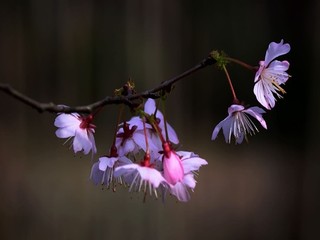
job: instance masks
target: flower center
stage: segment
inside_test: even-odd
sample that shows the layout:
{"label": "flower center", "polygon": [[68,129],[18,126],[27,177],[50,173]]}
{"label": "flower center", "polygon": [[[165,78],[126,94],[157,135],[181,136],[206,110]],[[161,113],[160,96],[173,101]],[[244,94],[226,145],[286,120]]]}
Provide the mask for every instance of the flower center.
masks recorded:
{"label": "flower center", "polygon": [[95,125],[92,124],[93,118],[94,117],[90,114],[89,116],[85,117],[81,117],[81,119],[80,128],[82,129],[95,128]]}
{"label": "flower center", "polygon": [[126,121],[123,125],[123,132],[116,135],[118,138],[122,138],[121,145],[122,146],[127,139],[132,138],[133,134],[137,128],[137,126],[135,125],[131,127],[131,130],[128,123],[127,125]]}
{"label": "flower center", "polygon": [[143,160],[140,162],[140,165],[146,167],[153,168],[153,164],[150,163],[150,154],[148,153],[146,153]]}

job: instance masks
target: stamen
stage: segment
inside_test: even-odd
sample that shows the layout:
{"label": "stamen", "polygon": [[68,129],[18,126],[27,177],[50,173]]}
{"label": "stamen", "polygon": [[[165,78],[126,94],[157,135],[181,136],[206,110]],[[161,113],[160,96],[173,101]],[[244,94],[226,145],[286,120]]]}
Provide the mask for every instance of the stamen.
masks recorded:
{"label": "stamen", "polygon": [[139,174],[138,172],[137,172],[130,186],[129,191],[130,193],[132,189],[134,184],[136,183],[136,179],[138,178]]}
{"label": "stamen", "polygon": [[74,136],[72,136],[68,138],[67,139],[63,144],[64,145]]}
{"label": "stamen", "polygon": [[287,92],[281,87],[280,86],[276,81],[272,79],[271,81],[274,86],[283,94],[284,94]]}

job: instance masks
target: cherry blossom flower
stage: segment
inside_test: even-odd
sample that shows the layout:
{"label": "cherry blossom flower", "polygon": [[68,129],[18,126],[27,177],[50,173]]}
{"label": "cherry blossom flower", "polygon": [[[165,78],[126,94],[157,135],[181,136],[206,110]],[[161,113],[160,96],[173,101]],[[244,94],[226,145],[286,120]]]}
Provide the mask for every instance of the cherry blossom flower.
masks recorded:
{"label": "cherry blossom flower", "polygon": [[59,128],[55,132],[57,137],[62,138],[68,138],[68,140],[74,136],[73,143],[73,149],[75,153],[83,150],[83,154],[88,154],[91,150],[93,155],[97,151],[93,134],[95,131],[95,126],[91,123],[93,119],[92,115],[85,117],[78,115],[80,114],[74,113],[68,114],[62,113],[57,116],[55,120],[54,125]]}
{"label": "cherry blossom flower", "polygon": [[180,158],[183,170],[183,175],[182,179],[178,181],[174,184],[170,184],[169,186],[169,190],[172,195],[176,196],[179,201],[185,202],[190,200],[190,196],[189,189],[193,191],[196,185],[196,181],[194,178],[195,172],[198,171],[201,166],[209,164],[208,163],[208,162],[192,152],[180,151],[176,152],[176,153],[179,157]]}
{"label": "cherry blossom flower", "polygon": [[[117,133],[116,143],[115,144],[118,150],[119,156],[123,156],[129,153],[136,154],[141,150],[146,151],[146,145],[143,127],[143,122],[141,118],[137,117],[132,117],[131,120],[120,125],[120,127]],[[154,157],[158,157],[161,150],[161,143],[158,137],[149,127],[146,132],[149,141],[149,149]]]}
{"label": "cherry blossom flower", "polygon": [[284,44],[282,39],[280,43],[271,42],[266,53],[264,61],[260,61],[260,67],[256,73],[254,81],[255,83],[254,89],[254,93],[257,99],[263,106],[269,110],[275,106],[276,99],[274,95],[275,95],[279,98],[282,98],[281,92],[283,95],[286,91],[279,85],[285,84],[290,76],[286,71],[288,70],[289,66],[289,61],[279,61],[274,59],[289,52],[290,50],[290,46],[288,43]]}
{"label": "cherry blossom flower", "polygon": [[[134,154],[142,150],[146,151],[146,146],[144,134],[144,128],[143,119],[137,116],[134,116],[128,121],[120,125],[119,129],[117,133],[116,146],[120,157],[129,153],[133,153]],[[160,157],[161,154],[158,152],[162,150],[162,144],[158,135],[150,124],[147,121],[145,124],[147,130],[147,134],[149,146],[149,150],[152,156],[152,159],[156,159]],[[155,100],[149,98],[144,105],[144,112],[150,116],[154,115],[156,119],[157,123],[162,135],[165,136],[164,118],[162,113],[156,108]],[[168,137],[170,141],[175,144],[179,144],[179,140],[175,131],[170,124],[167,123]]]}
{"label": "cherry blossom flower", "polygon": [[247,134],[252,135],[259,131],[249,116],[254,118],[259,121],[262,126],[267,129],[266,123],[262,116],[265,111],[258,107],[252,107],[245,109],[245,107],[237,104],[232,104],[228,109],[228,116],[217,125],[214,129],[212,135],[212,140],[215,140],[221,128],[222,128],[226,143],[231,143],[231,136],[233,135],[235,139],[236,143],[241,144],[245,136],[246,139]]}
{"label": "cherry blossom flower", "polygon": [[120,166],[115,169],[114,174],[115,177],[121,177],[121,175],[130,186],[129,191],[141,191],[146,192],[149,190],[150,195],[154,194],[158,198],[157,189],[161,185],[166,185],[166,181],[162,175],[161,172],[154,168],[150,165],[147,165],[131,163],[126,165]]}
{"label": "cherry blossom flower", "polygon": [[176,152],[170,148],[169,142],[168,144],[167,142],[163,144],[163,156],[162,160],[163,166],[163,175],[166,180],[169,184],[169,191],[172,195],[176,196],[179,201],[187,202],[190,198],[189,189],[193,190],[196,186],[196,182],[194,178],[194,172],[199,170],[199,168],[203,165],[209,164],[205,160],[201,158],[197,155],[191,152],[187,152],[183,151]]}
{"label": "cherry blossom flower", "polygon": [[114,157],[102,156],[104,157],[100,157],[98,162],[94,163],[91,170],[90,179],[93,181],[95,185],[100,184],[104,185],[107,187],[109,187],[111,183],[118,183],[123,184],[122,179],[118,177],[118,178],[114,177],[114,170],[115,166],[120,166],[122,165],[132,163],[130,162],[132,161],[125,157]]}
{"label": "cherry blossom flower", "polygon": [[115,145],[118,150],[118,152],[119,156],[123,156],[129,153],[137,154],[136,153],[142,148],[141,145],[144,145],[144,138],[143,131],[137,131],[137,125],[133,125],[129,124],[126,122],[124,122],[119,129],[117,133],[117,137],[116,140]]}

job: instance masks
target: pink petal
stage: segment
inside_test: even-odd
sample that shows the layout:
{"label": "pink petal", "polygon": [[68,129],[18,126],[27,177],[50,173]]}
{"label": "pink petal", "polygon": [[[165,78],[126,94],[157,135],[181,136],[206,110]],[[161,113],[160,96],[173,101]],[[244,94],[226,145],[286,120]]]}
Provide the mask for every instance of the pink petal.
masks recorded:
{"label": "pink petal", "polygon": [[183,177],[184,173],[182,164],[180,158],[174,151],[170,151],[169,153],[169,157],[167,157],[164,155],[163,161],[164,177],[169,183],[174,185],[175,184],[183,179]]}
{"label": "pink petal", "polygon": [[275,70],[278,71],[286,71],[288,70],[290,65],[288,61],[280,61],[276,60],[272,62],[271,63],[268,68],[269,69]]}
{"label": "pink petal", "polygon": [[289,52],[290,50],[290,46],[288,43],[284,44],[282,39],[279,43],[271,42],[268,47],[268,50],[266,51],[265,60],[265,66],[269,66],[268,65],[271,61],[277,57],[285,54]]}
{"label": "pink petal", "polygon": [[99,162],[95,162],[97,163],[94,163],[91,170],[90,179],[92,179],[92,181],[93,181],[95,185],[104,183],[102,182],[103,178],[104,172],[99,170]]}
{"label": "pink petal", "polygon": [[[177,135],[174,129],[167,123],[168,137],[171,142],[175,144],[178,144],[179,142],[178,136]],[[163,125],[162,132],[163,136],[165,136],[165,129]]]}
{"label": "pink petal", "polygon": [[229,131],[231,126],[232,118],[231,116],[228,116],[218,124],[217,125],[214,129],[212,135],[211,140],[215,140],[221,128],[223,128],[223,132],[225,139],[225,140],[227,143],[230,142],[229,139]]}
{"label": "pink petal", "polygon": [[[270,89],[266,86],[265,88],[264,83],[263,81],[260,81],[256,83],[254,87],[254,93],[257,99],[260,103],[263,106],[267,109],[270,110],[273,106],[274,108],[275,103],[274,101],[270,101],[270,99],[274,98],[272,93]],[[268,102],[267,100],[265,96],[267,96],[265,95],[269,96]]]}
{"label": "pink petal", "polygon": [[225,120],[222,121],[218,124],[216,126],[213,131],[211,138],[211,140],[215,140],[216,139],[219,132],[220,131],[223,124],[223,121]]}
{"label": "pink petal", "polygon": [[134,153],[132,154],[138,153],[136,152],[140,149],[139,148],[136,144],[132,138],[128,139],[127,139],[122,147],[119,147],[118,152],[120,156],[123,156],[129,153]]}
{"label": "pink petal", "polygon": [[156,109],[156,107],[155,100],[150,98],[145,102],[144,108],[144,112],[150,115],[154,114]]}
{"label": "pink petal", "polygon": [[[134,141],[139,147],[145,151],[146,151],[146,143],[145,136],[143,131],[135,131],[132,137]],[[149,135],[147,132],[147,136]],[[150,142],[149,140],[149,144],[150,146]]]}
{"label": "pink petal", "polygon": [[228,113],[230,117],[234,112],[238,112],[243,110],[244,108],[244,106],[236,104],[231,105],[228,109]]}
{"label": "pink petal", "polygon": [[[132,117],[127,123],[129,124],[130,128],[135,125],[136,127],[137,125],[136,131],[139,130],[143,130],[143,122],[140,117],[134,116],[136,117]],[[123,130],[121,127],[122,131],[123,133]]]}
{"label": "pink petal", "polygon": [[258,70],[255,75],[254,82],[257,82],[259,80],[263,70],[265,69],[264,61],[260,61],[260,66]]}

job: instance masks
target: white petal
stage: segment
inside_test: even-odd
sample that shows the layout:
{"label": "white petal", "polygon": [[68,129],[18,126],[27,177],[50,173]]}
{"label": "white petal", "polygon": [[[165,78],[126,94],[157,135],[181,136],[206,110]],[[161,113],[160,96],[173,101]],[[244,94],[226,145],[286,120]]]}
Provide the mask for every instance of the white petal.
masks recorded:
{"label": "white petal", "polygon": [[190,158],[182,160],[183,170],[184,168],[184,174],[186,174],[192,171],[198,171],[201,166],[203,165],[207,165],[208,163],[207,161],[201,158],[197,157],[194,157]]}
{"label": "white petal", "polygon": [[170,193],[175,196],[176,196],[179,201],[186,202],[189,200],[190,200],[190,195],[188,191],[186,186],[182,183],[181,182],[177,182],[174,186],[170,186]]}
{"label": "white petal", "polygon": [[79,119],[79,115],[75,113],[71,114],[63,114],[65,113],[58,115],[55,120],[54,123],[55,126],[61,128],[71,126],[79,126],[81,122]]}
{"label": "white petal", "polygon": [[74,138],[73,145],[74,151],[75,153],[82,150],[83,149],[84,154],[88,154],[90,150],[92,147],[92,145],[88,137],[87,132],[85,129],[77,129],[76,134]]}
{"label": "white petal", "polygon": [[95,129],[86,130],[88,131],[87,135],[88,134],[89,141],[91,142],[92,154],[94,154],[98,151],[97,150],[94,137],[92,132],[90,132],[94,130]]}
{"label": "white petal", "polygon": [[99,170],[103,171],[107,171],[106,170],[108,167],[111,168],[113,167],[116,161],[118,161],[118,158],[112,157],[100,157],[99,160]]}
{"label": "white petal", "polygon": [[97,162],[93,164],[91,171],[90,178],[94,183],[95,185],[100,184],[102,184],[102,181],[104,172],[99,170],[99,162]]}
{"label": "white petal", "polygon": [[186,151],[180,151],[176,152],[177,154],[178,155],[179,155],[182,161],[189,158],[194,157],[199,157],[198,155],[192,152]]}
{"label": "white petal", "polygon": [[194,175],[192,174],[188,174],[184,176],[183,183],[188,187],[192,189],[194,189],[196,186],[196,180],[194,179]]}
{"label": "white petal", "polygon": [[63,128],[57,129],[55,133],[58,138],[67,138],[75,136],[75,133],[77,128],[73,127],[67,127]]}
{"label": "white petal", "polygon": [[123,175],[131,174],[133,171],[137,169],[138,165],[136,164],[130,163],[132,164],[127,164],[122,166],[116,167],[114,171],[114,177],[119,177]]}
{"label": "white petal", "polygon": [[140,167],[136,169],[139,171],[139,172],[142,179],[149,182],[156,188],[158,188],[160,184],[160,183],[165,182],[167,181],[164,179],[159,171],[155,169],[147,167]]}
{"label": "white petal", "polygon": [[115,177],[124,176],[131,174],[135,171],[138,171],[141,178],[141,179],[150,183],[156,188],[159,187],[160,183],[164,182],[165,183],[166,182],[164,178],[162,176],[160,172],[155,169],[146,167],[143,167],[137,164],[130,164],[122,166],[116,168],[114,172],[114,175]]}

